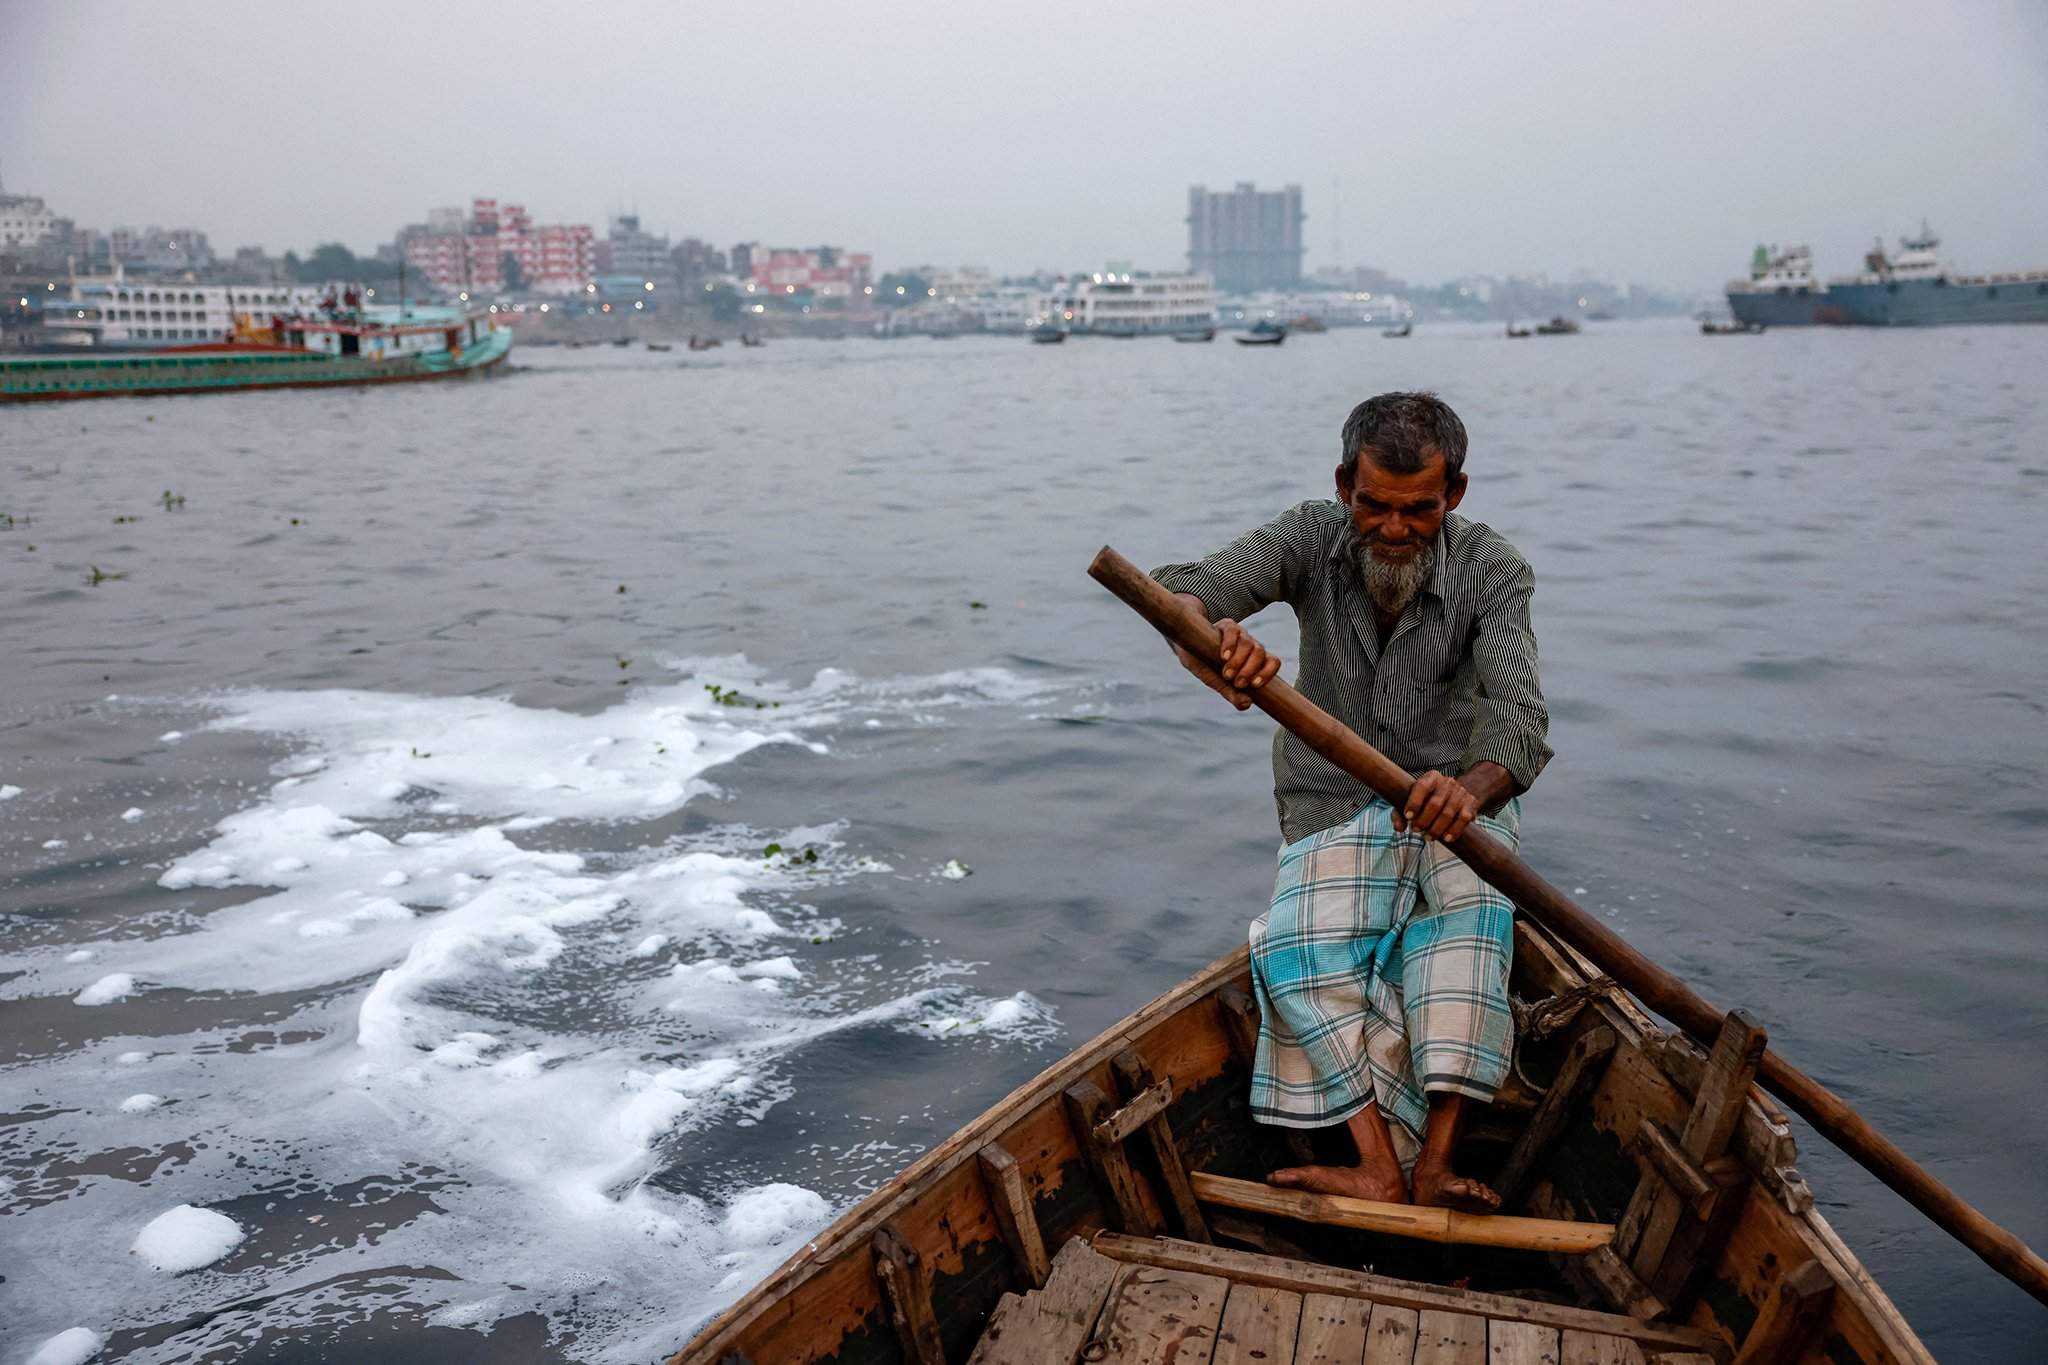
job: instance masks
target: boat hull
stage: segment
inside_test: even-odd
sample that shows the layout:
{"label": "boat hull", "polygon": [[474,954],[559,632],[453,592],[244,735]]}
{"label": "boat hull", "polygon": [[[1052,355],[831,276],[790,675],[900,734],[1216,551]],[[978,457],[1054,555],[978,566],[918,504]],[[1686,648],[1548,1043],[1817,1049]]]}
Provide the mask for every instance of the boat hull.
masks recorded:
{"label": "boat hull", "polygon": [[495,329],[461,351],[441,350],[380,359],[265,348],[193,350],[181,352],[0,359],[0,402],[49,401],[90,398],[414,382],[485,373],[506,359],[513,343],[510,329]]}
{"label": "boat hull", "polygon": [[1914,280],[1834,282],[1827,291],[1830,305],[1841,310],[1849,326],[1925,326],[2048,322],[2048,276],[2011,280]]}
{"label": "boat hull", "polygon": [[[1171,1088],[1163,1115],[1171,1144],[1188,1170],[1256,1181],[1276,1166],[1299,1164],[1284,1131],[1252,1121],[1248,1109],[1251,969],[1241,947],[1050,1066],[841,1217],[695,1336],[670,1365],[717,1365],[728,1361],[894,1362],[918,1359],[903,1344],[879,1262],[913,1253],[912,1274],[943,1360],[966,1361],[1002,1296],[1035,1283],[1014,1249],[1017,1209],[1028,1212],[1045,1254],[1127,1221],[1099,1180],[1075,1124],[1095,1121],[1088,1092],[1131,1098],[1131,1071],[1115,1065],[1126,1052]],[[1691,1276],[1671,1320],[1735,1348],[1755,1331],[1788,1269],[1813,1263],[1834,1287],[1812,1346],[1784,1360],[1931,1364],[1932,1358],[1871,1277],[1802,1194],[1790,1128],[1769,1100],[1752,1090],[1728,1155],[1749,1183],[1731,1186],[1724,1242]],[[1645,1121],[1682,1130],[1706,1058],[1667,1038],[1623,994],[1591,984],[1591,967],[1538,926],[1518,922],[1515,993],[1530,1000],[1583,994],[1590,1003],[1549,1038],[1524,1038],[1517,1073],[1556,1077],[1566,1052],[1591,1030],[1613,1031],[1612,1053],[1557,1144],[1527,1167],[1522,1203],[1543,1216],[1586,1222],[1615,1220],[1646,1169],[1633,1147]],[[1289,1225],[1287,1236],[1312,1240],[1323,1265],[1358,1265],[1421,1282],[1520,1287],[1558,1263],[1532,1253],[1443,1247],[1348,1230]],[[1145,1165],[1125,1192],[1141,1225],[1121,1228],[1144,1237],[1178,1219],[1166,1186]],[[1346,1161],[1341,1130],[1318,1130],[1322,1161]],[[1505,1094],[1491,1113],[1517,1113]],[[1210,1231],[1229,1231],[1218,1214]],[[1523,1117],[1536,1102],[1523,1093]]]}
{"label": "boat hull", "polygon": [[1732,316],[1739,322],[1768,327],[1839,325],[1849,321],[1847,314],[1834,302],[1830,288],[1787,287],[1777,291],[1756,291],[1732,288],[1725,293]]}

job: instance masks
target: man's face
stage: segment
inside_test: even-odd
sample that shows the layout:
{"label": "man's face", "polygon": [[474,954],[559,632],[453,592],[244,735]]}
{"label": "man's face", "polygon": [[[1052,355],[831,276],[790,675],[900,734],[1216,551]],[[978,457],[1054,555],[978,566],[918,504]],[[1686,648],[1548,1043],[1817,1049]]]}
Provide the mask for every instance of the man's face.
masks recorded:
{"label": "man's face", "polygon": [[1360,452],[1355,478],[1347,478],[1342,465],[1337,470],[1338,500],[1347,506],[1354,529],[1374,559],[1390,565],[1406,565],[1428,550],[1441,530],[1444,516],[1461,502],[1467,484],[1463,473],[1447,485],[1441,453],[1431,446],[1422,469],[1410,474],[1391,473],[1377,465],[1370,447]]}

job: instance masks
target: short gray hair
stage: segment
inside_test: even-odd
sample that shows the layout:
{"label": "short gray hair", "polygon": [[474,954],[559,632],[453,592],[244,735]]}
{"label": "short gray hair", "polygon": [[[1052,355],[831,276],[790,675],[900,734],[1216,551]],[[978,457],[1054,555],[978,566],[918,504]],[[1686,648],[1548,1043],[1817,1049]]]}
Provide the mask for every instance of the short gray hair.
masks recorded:
{"label": "short gray hair", "polygon": [[1460,476],[1467,449],[1467,432],[1455,412],[1432,392],[1397,392],[1380,394],[1355,406],[1342,428],[1343,471],[1347,480],[1355,480],[1360,452],[1369,449],[1375,464],[1393,474],[1417,473],[1427,464],[1427,452],[1433,448],[1442,455],[1447,486]]}

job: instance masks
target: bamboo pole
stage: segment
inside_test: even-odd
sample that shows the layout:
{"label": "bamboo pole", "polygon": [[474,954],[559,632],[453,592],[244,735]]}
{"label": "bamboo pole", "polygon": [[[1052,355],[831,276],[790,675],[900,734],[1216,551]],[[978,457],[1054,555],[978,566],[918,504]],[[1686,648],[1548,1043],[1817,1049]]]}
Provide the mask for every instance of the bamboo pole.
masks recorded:
{"label": "bamboo pole", "polygon": [[1467,1213],[1447,1208],[1384,1202],[1303,1190],[1288,1189],[1192,1171],[1189,1178],[1197,1198],[1204,1202],[1303,1221],[1450,1244],[1481,1245],[1565,1253],[1586,1253],[1611,1242],[1616,1228],[1611,1224]]}
{"label": "bamboo pole", "polygon": [[[2048,1261],[1923,1169],[1837,1095],[1788,1063],[1773,1049],[1765,1052],[1757,1079],[1847,1154],[2003,1275],[2048,1305]],[[1466,864],[1535,919],[1567,941],[1648,1007],[1710,1047],[1725,1015],[1545,880],[1517,855],[1473,825],[1448,845]],[[1250,694],[1255,704],[1317,752],[1393,804],[1403,803],[1414,778],[1278,677]],[[1217,628],[1107,545],[1090,564],[1089,574],[1174,642],[1212,670],[1220,664]]]}

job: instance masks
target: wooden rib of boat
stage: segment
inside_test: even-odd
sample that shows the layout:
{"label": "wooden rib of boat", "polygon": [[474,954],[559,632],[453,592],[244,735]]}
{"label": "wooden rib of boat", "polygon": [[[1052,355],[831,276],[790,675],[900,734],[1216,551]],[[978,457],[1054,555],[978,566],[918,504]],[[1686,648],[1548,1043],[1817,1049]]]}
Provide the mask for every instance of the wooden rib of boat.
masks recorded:
{"label": "wooden rib of boat", "polygon": [[1813,1205],[1786,1116],[1752,1081],[1763,1034],[1733,1013],[1711,1052],[1658,1029],[1636,1004],[1542,926],[1519,918],[1512,991],[1520,1002],[1520,1054],[1508,1087],[1465,1136],[1459,1169],[1492,1181],[1505,1200],[1502,1216],[1477,1217],[1276,1189],[1258,1182],[1270,1170],[1307,1159],[1353,1160],[1341,1127],[1310,1134],[1254,1123],[1247,1109],[1249,1062],[1258,1027],[1245,949],[1222,958],[1046,1069],[848,1212],[706,1327],[673,1358],[672,1365],[1151,1362],[1346,1361],[1388,1365],[1772,1362],[1932,1362],[1909,1325]]}

